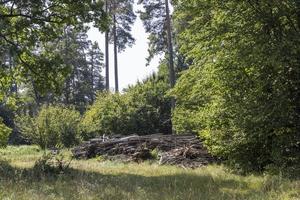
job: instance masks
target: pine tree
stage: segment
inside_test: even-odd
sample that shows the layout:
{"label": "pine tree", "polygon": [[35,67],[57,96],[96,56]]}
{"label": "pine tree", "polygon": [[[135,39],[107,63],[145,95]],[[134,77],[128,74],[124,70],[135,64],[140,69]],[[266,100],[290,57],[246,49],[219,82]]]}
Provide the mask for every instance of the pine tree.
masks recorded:
{"label": "pine tree", "polygon": [[134,24],[136,17],[136,16],[133,9],[134,0],[112,0],[108,1],[109,0],[105,1],[108,3],[109,7],[109,13],[112,19],[112,27],[111,25],[108,37],[109,35],[109,42],[114,44],[114,57],[115,79],[115,91],[119,93],[118,72],[118,53],[119,53],[125,50],[128,46],[130,47],[134,44],[135,40],[131,34],[132,25]]}
{"label": "pine tree", "polygon": [[104,91],[104,79],[101,74],[103,66],[103,55],[97,43],[92,43],[88,38],[87,33],[87,29],[79,29],[69,27],[65,29],[64,33],[60,39],[48,43],[42,46],[40,50],[41,52],[47,49],[50,51],[54,51],[54,49],[63,56],[64,60],[63,61],[68,68],[68,74],[65,79],[63,79],[61,91],[56,92],[54,91],[47,92],[46,94],[40,92],[34,79],[31,80],[29,84],[23,86],[31,91],[28,94],[32,96],[35,100],[36,107],[35,110],[44,104],[59,103],[66,105],[74,105],[76,109],[82,112],[86,109],[87,105],[93,104],[97,91]]}
{"label": "pine tree", "polygon": [[175,82],[175,74],[174,59],[173,44],[171,20],[169,5],[169,0],[155,0],[157,1],[149,0],[139,0],[138,3],[143,5],[144,11],[140,11],[140,18],[142,19],[146,32],[150,34],[149,38],[149,50],[148,48],[149,56],[147,59],[148,63],[150,62],[155,55],[168,52],[169,70],[169,76],[170,86],[174,88]]}
{"label": "pine tree", "polygon": [[[0,57],[3,57],[3,50],[11,49],[14,53],[14,58],[18,63],[16,68],[18,78],[24,83],[34,80],[37,89],[45,93],[51,90],[59,90],[61,78],[68,74],[65,67],[62,56],[53,51],[45,51],[39,53],[41,43],[45,43],[52,42],[60,37],[63,33],[65,26],[74,26],[80,28],[86,23],[90,23],[102,30],[107,26],[107,20],[102,9],[103,1],[61,1],[53,0],[41,1],[43,0],[25,1],[5,0],[0,3],[1,32],[0,35]],[[0,82],[17,77],[7,71],[0,69]],[[0,102],[7,98],[5,91],[9,85],[5,84],[6,88],[0,89]],[[0,63],[1,68],[6,64],[1,58]]]}
{"label": "pine tree", "polygon": [[98,91],[102,91],[104,90],[104,86],[103,82],[104,80],[101,74],[103,66],[103,54],[101,51],[97,42],[95,42],[90,44],[90,47],[87,54],[88,57],[89,73],[90,89],[90,98],[91,102],[94,102],[96,95],[96,94]]}
{"label": "pine tree", "polygon": [[[109,27],[105,32],[105,77],[106,91],[109,91],[110,87],[109,78]],[[105,2],[105,12],[108,16],[109,14],[109,1],[107,0]]]}

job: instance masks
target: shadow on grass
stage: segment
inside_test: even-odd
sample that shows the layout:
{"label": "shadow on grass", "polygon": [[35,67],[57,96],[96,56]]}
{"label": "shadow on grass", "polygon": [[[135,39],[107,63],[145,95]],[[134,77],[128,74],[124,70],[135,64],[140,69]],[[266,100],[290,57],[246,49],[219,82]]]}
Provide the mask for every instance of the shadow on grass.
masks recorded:
{"label": "shadow on grass", "polygon": [[[264,199],[264,192],[251,189],[246,182],[232,179],[223,179],[214,177],[207,175],[195,175],[182,173],[165,176],[145,176],[122,173],[117,175],[109,174],[103,174],[95,172],[89,172],[70,168],[63,174],[46,174],[32,169],[22,169],[11,166],[8,162],[0,161],[0,193],[2,193],[2,198],[6,198],[14,192],[16,199],[25,199],[29,197],[33,199],[56,199],[131,199],[155,200],[164,199],[180,200],[197,199],[201,200],[210,199]],[[29,196],[33,194],[37,196]]]}

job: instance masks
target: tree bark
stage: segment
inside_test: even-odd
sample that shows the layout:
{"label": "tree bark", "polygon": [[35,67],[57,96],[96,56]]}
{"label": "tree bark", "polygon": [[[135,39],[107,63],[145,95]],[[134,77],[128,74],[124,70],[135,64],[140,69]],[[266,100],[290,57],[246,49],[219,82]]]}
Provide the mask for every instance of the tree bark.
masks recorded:
{"label": "tree bark", "polygon": [[[109,91],[110,86],[109,81],[109,31],[108,29],[105,33],[105,73],[106,91]],[[108,4],[107,0],[106,0],[105,5],[105,10],[107,14],[108,12]]]}
{"label": "tree bark", "polygon": [[91,88],[92,86],[91,91],[91,103],[94,103],[95,92],[96,88],[95,90],[96,87],[94,85],[94,52],[92,52],[91,65]]}
{"label": "tree bark", "polygon": [[114,46],[114,63],[115,79],[115,92],[118,93],[119,91],[118,74],[118,56],[117,41],[116,24],[116,18],[114,13],[113,18],[114,23],[113,30]]}
{"label": "tree bark", "polygon": [[172,38],[171,23],[170,16],[169,5],[169,1],[167,0],[165,0],[166,8],[166,17],[167,35],[168,45],[169,63],[169,74],[170,84],[171,88],[173,88],[175,84],[175,77],[174,62],[173,47]]}
{"label": "tree bark", "polygon": [[[173,47],[172,38],[171,23],[169,5],[169,1],[167,0],[165,0],[166,16],[167,37],[168,46],[169,62],[169,76],[170,86],[172,89],[175,85],[176,78],[175,75],[174,62]],[[171,101],[171,109],[174,110],[175,106],[175,100],[172,96]],[[172,120],[171,119],[172,134],[175,134],[175,131],[172,124]]]}
{"label": "tree bark", "polygon": [[[70,56],[69,55],[69,42],[68,44],[69,38],[68,32],[65,27],[64,32],[65,41],[64,56],[64,61],[68,66],[69,64],[69,60]],[[69,105],[70,93],[70,77],[67,77],[65,85],[65,90],[64,92],[65,96],[64,103],[67,105]]]}

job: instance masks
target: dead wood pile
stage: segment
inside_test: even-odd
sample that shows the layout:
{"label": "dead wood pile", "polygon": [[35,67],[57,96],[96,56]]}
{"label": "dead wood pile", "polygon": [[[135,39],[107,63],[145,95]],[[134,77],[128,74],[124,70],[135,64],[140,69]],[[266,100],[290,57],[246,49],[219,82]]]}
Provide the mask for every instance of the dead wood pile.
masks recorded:
{"label": "dead wood pile", "polygon": [[87,159],[99,156],[114,157],[118,157],[126,158],[127,161],[134,161],[139,162],[144,160],[153,159],[155,152],[157,152],[157,156],[160,164],[178,165],[184,167],[191,167],[193,168],[202,166],[214,161],[203,146],[199,138],[193,135],[171,135],[153,134],[155,135],[137,136],[139,135],[123,136],[115,136],[103,137],[92,139],[80,145],[72,150],[73,156],[78,159]]}

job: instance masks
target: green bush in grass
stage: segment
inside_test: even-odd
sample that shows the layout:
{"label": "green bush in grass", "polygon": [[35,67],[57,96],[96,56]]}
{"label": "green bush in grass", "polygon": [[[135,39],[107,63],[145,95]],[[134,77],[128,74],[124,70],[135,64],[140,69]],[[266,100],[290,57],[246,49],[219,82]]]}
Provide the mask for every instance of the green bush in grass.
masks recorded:
{"label": "green bush in grass", "polygon": [[43,106],[40,111],[36,117],[31,117],[28,115],[22,115],[17,117],[17,126],[23,135],[30,139],[33,143],[38,145],[43,149],[51,147],[70,147],[78,143],[79,139],[78,124],[81,118],[79,112],[73,109],[62,106]]}
{"label": "green bush in grass", "polygon": [[2,121],[2,118],[0,118],[0,148],[5,147],[7,146],[8,142],[9,136],[12,130],[5,125]]}

